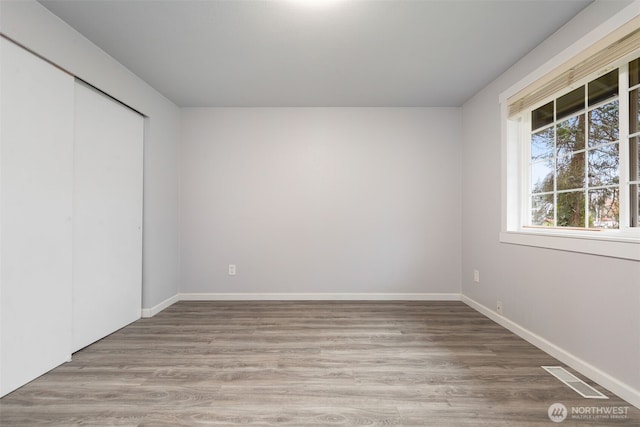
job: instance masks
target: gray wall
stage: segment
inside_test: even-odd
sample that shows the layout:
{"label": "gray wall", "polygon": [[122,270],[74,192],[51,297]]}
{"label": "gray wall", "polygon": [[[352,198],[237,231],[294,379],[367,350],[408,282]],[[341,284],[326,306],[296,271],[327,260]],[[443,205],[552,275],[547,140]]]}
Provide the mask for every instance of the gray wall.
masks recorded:
{"label": "gray wall", "polygon": [[[503,300],[505,317],[554,344],[627,386],[640,390],[640,262],[499,243],[501,208],[501,135],[498,96],[504,91],[619,10],[629,2],[596,2],[580,14],[575,19],[466,103],[463,108],[463,145],[462,294],[494,310],[497,300]],[[473,283],[473,268],[480,269],[481,284]]]}
{"label": "gray wall", "polygon": [[0,4],[0,23],[2,32],[33,51],[146,115],[144,157],[143,307],[149,308],[177,294],[179,273],[178,232],[178,142],[180,123],[179,109],[172,103],[37,2],[33,1],[7,2],[3,0]]}
{"label": "gray wall", "polygon": [[[283,108],[245,109],[183,109],[181,148],[181,293],[460,293],[460,109],[312,108]],[[230,262],[237,265],[238,276],[227,276],[227,266]]]}

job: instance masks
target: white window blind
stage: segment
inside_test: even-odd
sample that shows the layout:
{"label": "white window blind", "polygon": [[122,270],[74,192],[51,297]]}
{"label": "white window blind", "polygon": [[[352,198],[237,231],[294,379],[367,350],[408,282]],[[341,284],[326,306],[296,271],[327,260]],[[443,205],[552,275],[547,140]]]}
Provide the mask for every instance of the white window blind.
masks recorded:
{"label": "white window blind", "polygon": [[573,84],[602,69],[609,64],[627,56],[640,48],[640,17],[637,17],[589,49],[573,58],[541,79],[529,85],[508,99],[508,115],[512,117],[530,108]]}

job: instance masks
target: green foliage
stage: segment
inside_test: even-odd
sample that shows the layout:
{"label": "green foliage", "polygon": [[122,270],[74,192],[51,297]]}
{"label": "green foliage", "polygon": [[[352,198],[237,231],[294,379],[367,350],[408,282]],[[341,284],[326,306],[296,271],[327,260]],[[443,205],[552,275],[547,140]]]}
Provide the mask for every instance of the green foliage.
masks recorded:
{"label": "green foliage", "polygon": [[[542,180],[533,185],[532,220],[533,225],[553,226],[554,209],[558,227],[600,227],[617,226],[619,206],[618,189],[613,187],[586,192],[587,180],[590,187],[616,185],[619,181],[619,161],[618,144],[609,144],[619,139],[618,122],[618,102],[611,102],[589,112],[589,121],[587,130],[587,113],[582,114],[559,123],[555,126],[555,147],[556,157],[549,158],[546,163],[550,170],[555,170],[555,174],[550,173]],[[587,225],[586,197],[589,197],[588,209],[589,213],[589,220]],[[587,131],[589,136],[589,147],[585,147]],[[557,190],[555,202],[553,194],[535,194],[539,193],[551,193]],[[590,150],[575,153],[586,148]]]}

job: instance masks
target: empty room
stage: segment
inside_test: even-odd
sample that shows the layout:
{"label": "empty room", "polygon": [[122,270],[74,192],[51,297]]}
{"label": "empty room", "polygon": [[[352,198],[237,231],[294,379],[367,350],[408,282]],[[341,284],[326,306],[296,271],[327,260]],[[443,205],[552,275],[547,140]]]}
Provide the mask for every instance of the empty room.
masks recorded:
{"label": "empty room", "polygon": [[349,426],[368,425],[431,426],[640,425],[640,0],[0,0],[0,426],[182,426],[215,425]]}

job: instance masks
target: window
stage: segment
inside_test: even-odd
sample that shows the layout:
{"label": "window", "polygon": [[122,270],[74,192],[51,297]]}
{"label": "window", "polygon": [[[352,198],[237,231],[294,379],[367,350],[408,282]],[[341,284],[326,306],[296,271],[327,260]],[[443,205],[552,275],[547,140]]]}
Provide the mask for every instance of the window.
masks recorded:
{"label": "window", "polygon": [[629,164],[630,178],[629,203],[631,212],[630,217],[630,225],[634,227],[640,227],[640,59],[637,59],[629,64]]}
{"label": "window", "polygon": [[503,207],[505,211],[500,241],[590,253],[640,260],[640,15],[598,43],[578,53],[571,59],[526,85],[518,85],[501,96],[504,128],[504,176]]}
{"label": "window", "polygon": [[620,189],[619,92],[619,69],[615,69],[531,111],[529,158],[529,189],[530,216],[523,218],[524,226],[604,228],[619,229]]}

